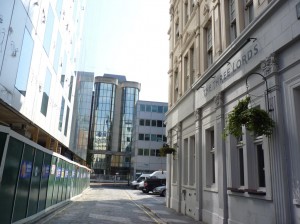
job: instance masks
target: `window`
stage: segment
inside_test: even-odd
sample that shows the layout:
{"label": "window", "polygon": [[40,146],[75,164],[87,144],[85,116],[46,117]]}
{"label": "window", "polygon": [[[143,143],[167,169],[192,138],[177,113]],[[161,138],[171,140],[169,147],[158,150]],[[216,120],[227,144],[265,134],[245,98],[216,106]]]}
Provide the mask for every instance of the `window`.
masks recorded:
{"label": "window", "polygon": [[156,150],[155,149],[151,149],[150,152],[150,156],[155,156],[156,154]]}
{"label": "window", "polygon": [[151,125],[152,127],[156,127],[157,122],[155,121],[157,120],[151,120]]}
{"label": "window", "polygon": [[229,11],[230,27],[230,38],[231,42],[236,39],[237,35],[237,30],[236,19],[235,0],[229,0]]}
{"label": "window", "polygon": [[188,183],[188,175],[189,177],[188,168],[188,138],[186,138],[185,140],[184,138],[183,145],[183,152],[182,156],[183,162],[182,160],[183,178],[183,185],[187,185]]}
{"label": "window", "polygon": [[150,141],[150,134],[145,134],[145,141]]}
{"label": "window", "polygon": [[57,73],[59,65],[60,59],[61,45],[62,41],[60,33],[58,33],[57,36],[57,38],[55,46],[55,52],[53,64],[53,67],[56,73]]}
{"label": "window", "polygon": [[239,162],[238,162],[239,178],[239,184],[240,186],[244,186],[244,159],[243,147],[242,146],[238,146],[237,150],[238,152],[238,158]]}
{"label": "window", "polygon": [[139,140],[144,140],[144,134],[139,134]]}
{"label": "window", "polygon": [[188,2],[187,0],[184,4],[184,24],[186,24],[188,22],[189,18],[189,11]]}
{"label": "window", "polygon": [[149,149],[144,149],[144,156],[149,156]]}
{"label": "window", "polygon": [[209,129],[205,131],[206,137],[206,185],[207,187],[211,187],[216,183],[216,179],[215,160],[215,146],[214,129]]}
{"label": "window", "polygon": [[144,119],[140,119],[139,124],[142,126],[144,126],[144,122],[145,124]]}
{"label": "window", "polygon": [[151,112],[151,105],[146,105],[146,110],[147,112]]}
{"label": "window", "polygon": [[75,77],[71,76],[70,81],[69,88],[68,99],[71,103],[71,99],[73,84],[73,78]]}
{"label": "window", "polygon": [[184,91],[188,91],[187,90],[189,87],[189,72],[188,74],[189,70],[189,60],[188,53],[184,58]]}
{"label": "window", "polygon": [[66,118],[65,124],[64,135],[67,136],[68,130],[68,126],[69,114],[70,110],[69,107],[67,107]]}
{"label": "window", "polygon": [[174,101],[175,103],[178,99],[179,95],[179,90],[178,75],[178,70],[176,69],[174,73]]}
{"label": "window", "polygon": [[157,135],[157,140],[158,142],[162,142],[162,135]]}
{"label": "window", "polygon": [[156,149],[155,152],[156,157],[160,157],[160,150],[158,149]]}
{"label": "window", "polygon": [[151,141],[157,141],[157,135],[155,134],[151,134]]}
{"label": "window", "polygon": [[158,110],[157,105],[152,105],[152,112],[158,112]]}
{"label": "window", "polygon": [[175,42],[177,42],[179,38],[180,34],[179,33],[179,22],[178,20],[175,24]]}
{"label": "window", "polygon": [[157,120],[157,127],[162,127],[162,122],[163,124],[162,120]]}
{"label": "window", "polygon": [[141,104],[140,107],[140,111],[145,111],[146,110],[146,106],[143,104]]}
{"label": "window", "polygon": [[150,120],[145,120],[145,126],[150,126],[150,122],[151,124]]}
{"label": "window", "polygon": [[265,172],[264,155],[264,151],[262,145],[263,144],[259,144],[257,145],[256,146],[256,151],[257,161],[257,165],[258,183],[258,187],[262,188],[266,187],[265,176]]}
{"label": "window", "polygon": [[189,165],[189,185],[191,186],[195,184],[195,136],[193,136],[189,138],[189,163],[188,161]]}
{"label": "window", "polygon": [[27,29],[25,28],[23,39],[22,48],[21,50],[19,63],[15,86],[21,94],[25,96],[26,94],[27,89],[27,85],[29,74],[31,62],[32,55],[34,43],[32,38]]}
{"label": "window", "polygon": [[209,67],[213,62],[213,47],[212,36],[212,32],[211,21],[208,26],[206,28],[206,43],[207,59],[207,67]]}
{"label": "window", "polygon": [[138,155],[142,156],[143,154],[143,150],[144,149],[140,148],[138,150]]}
{"label": "window", "polygon": [[251,23],[253,21],[254,17],[254,11],[253,0],[246,0],[246,9],[245,7],[246,13],[245,12],[246,16],[246,21],[247,25]]}
{"label": "window", "polygon": [[166,106],[164,106],[164,112],[165,114],[168,110],[168,107]]}
{"label": "window", "polygon": [[59,127],[58,128],[60,132],[62,129],[63,118],[64,112],[65,100],[63,96],[61,102],[61,107],[59,121]]}
{"label": "window", "polygon": [[49,54],[49,53],[51,45],[53,31],[54,17],[53,11],[50,5],[49,5],[47,17],[46,24],[46,29],[45,29],[43,45],[45,50],[47,54],[48,56]]}
{"label": "window", "polygon": [[41,108],[40,112],[45,116],[47,115],[48,104],[50,92],[51,80],[51,74],[49,70],[47,68],[47,70],[44,83],[44,87],[42,99]]}
{"label": "window", "polygon": [[158,106],[158,113],[163,113],[163,106]]}
{"label": "window", "polygon": [[194,58],[195,56],[194,47],[191,47],[189,52],[190,56],[189,65],[189,80],[190,82],[189,84],[191,87],[194,82]]}

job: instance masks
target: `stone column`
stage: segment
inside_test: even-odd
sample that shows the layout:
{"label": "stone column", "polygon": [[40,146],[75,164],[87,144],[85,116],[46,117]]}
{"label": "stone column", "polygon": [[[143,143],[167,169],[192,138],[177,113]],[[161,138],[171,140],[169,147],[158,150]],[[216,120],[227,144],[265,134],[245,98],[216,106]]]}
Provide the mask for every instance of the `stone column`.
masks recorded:
{"label": "stone column", "polygon": [[287,162],[288,152],[286,147],[284,144],[286,140],[284,138],[285,134],[284,131],[284,113],[281,98],[280,83],[278,71],[277,59],[275,54],[271,54],[266,60],[262,61],[261,67],[263,71],[263,75],[267,78],[268,82],[268,99],[266,100],[266,104],[269,104],[270,110],[269,114],[271,118],[276,122],[276,126],[272,135],[268,140],[269,141],[270,167],[272,187],[272,197],[275,209],[275,217],[276,223],[291,223],[291,200],[289,192],[289,178]]}
{"label": "stone column", "polygon": [[203,191],[202,172],[203,168],[202,161],[202,126],[201,113],[201,109],[197,109],[194,113],[195,117],[195,153],[196,157],[195,162],[196,166],[195,167],[195,172],[196,180],[195,178],[196,184],[196,193],[197,199],[196,199],[198,208],[197,206],[196,210],[197,214],[196,215],[196,220],[202,220],[202,204],[203,200],[202,195]]}
{"label": "stone column", "polygon": [[228,215],[228,209],[227,186],[227,182],[226,159],[226,153],[225,142],[223,138],[222,137],[225,124],[224,116],[224,112],[223,99],[222,93],[218,93],[215,97],[214,99],[215,105],[216,121],[215,130],[215,139],[216,157],[217,169],[216,167],[217,173],[218,196],[219,200],[219,209],[218,213],[221,220],[224,220],[220,223],[227,223]]}
{"label": "stone column", "polygon": [[177,160],[178,158],[177,165],[177,177],[178,189],[177,187],[178,203],[177,207],[179,214],[181,211],[181,207],[182,195],[181,191],[182,187],[182,155],[183,157],[182,150],[182,139],[181,141],[182,135],[182,124],[180,121],[177,125],[177,134],[176,132],[177,140],[177,149],[178,155]]}

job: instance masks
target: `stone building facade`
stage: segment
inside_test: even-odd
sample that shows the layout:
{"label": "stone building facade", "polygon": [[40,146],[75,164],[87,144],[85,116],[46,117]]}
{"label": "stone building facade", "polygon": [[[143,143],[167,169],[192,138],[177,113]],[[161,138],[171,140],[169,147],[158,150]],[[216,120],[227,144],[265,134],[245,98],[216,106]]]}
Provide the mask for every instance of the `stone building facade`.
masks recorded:
{"label": "stone building facade", "polygon": [[[169,142],[177,151],[175,158],[167,156],[168,183],[167,206],[195,219],[210,223],[300,223],[299,169],[300,109],[300,40],[300,0],[240,0],[170,0],[170,30],[169,109],[167,114],[166,127]],[[271,136],[254,136],[243,127],[243,135],[238,139],[230,135],[224,138],[224,131],[228,115],[240,101],[249,95],[251,107],[258,107],[266,111],[275,122],[275,127]]]}

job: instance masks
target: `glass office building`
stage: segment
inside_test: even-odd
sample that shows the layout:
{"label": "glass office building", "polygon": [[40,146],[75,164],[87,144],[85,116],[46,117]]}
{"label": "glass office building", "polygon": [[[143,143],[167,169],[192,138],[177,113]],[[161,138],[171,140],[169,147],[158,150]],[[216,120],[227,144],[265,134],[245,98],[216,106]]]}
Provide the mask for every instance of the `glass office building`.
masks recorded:
{"label": "glass office building", "polygon": [[89,148],[93,155],[92,168],[96,174],[101,174],[114,175],[117,173],[121,175],[128,175],[130,168],[130,164],[132,140],[133,119],[135,110],[139,95],[140,87],[140,83],[126,81],[126,77],[118,75],[104,74],[104,76],[99,76],[95,77],[95,86],[93,106],[91,122]]}

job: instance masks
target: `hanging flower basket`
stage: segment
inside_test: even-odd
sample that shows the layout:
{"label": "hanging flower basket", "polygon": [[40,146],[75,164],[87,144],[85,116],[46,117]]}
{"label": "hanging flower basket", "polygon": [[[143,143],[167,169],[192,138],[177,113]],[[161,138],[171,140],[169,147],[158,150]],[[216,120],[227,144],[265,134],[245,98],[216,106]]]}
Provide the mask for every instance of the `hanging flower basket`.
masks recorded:
{"label": "hanging flower basket", "polygon": [[166,156],[167,154],[171,154],[175,155],[176,151],[175,149],[171,147],[167,144],[164,144],[162,148],[160,148],[160,156]]}
{"label": "hanging flower basket", "polygon": [[224,133],[224,136],[232,135],[238,138],[242,135],[242,125],[244,125],[248,131],[249,131],[254,135],[260,136],[263,135],[270,136],[272,133],[275,126],[275,122],[271,119],[266,111],[256,107],[252,108],[248,107],[250,101],[250,97],[246,97],[246,98],[242,100],[234,107],[233,111],[230,112],[226,121],[226,125]]}

